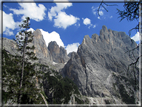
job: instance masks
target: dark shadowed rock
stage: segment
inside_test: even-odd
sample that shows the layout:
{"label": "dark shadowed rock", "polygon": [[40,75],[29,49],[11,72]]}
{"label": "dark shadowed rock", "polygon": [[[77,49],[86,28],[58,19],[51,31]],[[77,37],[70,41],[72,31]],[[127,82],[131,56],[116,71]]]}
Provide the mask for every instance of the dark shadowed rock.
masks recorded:
{"label": "dark shadowed rock", "polygon": [[[71,78],[78,87],[82,94],[87,96],[94,97],[104,98],[103,101],[105,102],[106,101],[105,97],[106,98],[109,98],[108,102],[110,101],[114,101],[114,103],[119,104],[123,102],[125,102],[126,103],[123,98],[119,98],[122,97],[121,92],[119,89],[122,84],[123,84],[125,90],[127,90],[126,93],[127,93],[131,96],[135,97],[135,94],[129,94],[135,88],[130,85],[128,87],[127,84],[122,78],[116,86],[113,85],[119,80],[115,78],[117,77],[119,78],[123,76],[129,81],[126,81],[130,83],[129,78],[135,79],[134,78],[132,71],[130,72],[128,77],[127,72],[128,65],[134,61],[136,59],[131,56],[128,55],[130,54],[125,51],[130,50],[137,46],[137,44],[127,35],[123,32],[112,31],[111,29],[108,30],[106,26],[103,26],[100,32],[100,36],[96,35],[98,34],[93,34],[91,39],[88,35],[84,36],[82,43],[78,48],[78,49],[77,53],[72,53],[70,59],[65,66],[61,72],[62,75]],[[134,53],[134,57],[138,57],[138,51],[137,49]],[[113,75],[117,75],[116,77]]]}
{"label": "dark shadowed rock", "polygon": [[69,58],[71,58],[72,53],[73,53],[75,52],[70,52],[68,55]]}
{"label": "dark shadowed rock", "polygon": [[55,41],[51,41],[53,42],[50,42],[48,46],[48,50],[49,50],[54,62],[60,63],[64,63],[68,61],[69,59],[68,55],[67,57],[67,53],[65,49],[66,48],[61,47],[63,46],[59,47],[59,46]]}

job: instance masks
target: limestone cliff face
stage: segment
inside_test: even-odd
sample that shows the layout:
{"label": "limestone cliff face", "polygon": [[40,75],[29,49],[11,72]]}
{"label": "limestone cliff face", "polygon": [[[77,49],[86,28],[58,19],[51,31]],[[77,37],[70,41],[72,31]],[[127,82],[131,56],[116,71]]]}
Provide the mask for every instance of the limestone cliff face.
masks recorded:
{"label": "limestone cliff face", "polygon": [[[33,42],[28,44],[29,46],[33,46],[34,45],[35,47],[34,52],[37,57],[38,58],[40,63],[47,64],[50,62],[51,64],[52,62],[52,56],[51,56],[49,51],[45,43],[45,40],[43,39],[43,35],[42,35],[40,30],[38,28],[37,30],[33,32]],[[3,48],[4,48],[12,54],[14,55],[19,54],[21,54],[17,52],[17,49],[16,42],[13,40],[5,38],[0,38],[3,40],[1,40],[3,43]]]}
{"label": "limestone cliff face", "polygon": [[[120,104],[121,103],[134,103],[132,98],[130,102],[126,101],[124,97],[128,95],[130,97],[134,98],[137,91],[134,91],[134,84],[131,84],[131,80],[135,81],[134,78],[134,74],[133,73],[129,71],[129,77],[127,74],[127,69],[129,64],[133,62],[135,58],[131,56],[128,55],[130,54],[125,51],[130,50],[136,47],[137,45],[134,41],[130,39],[130,37],[123,32],[119,32],[108,29],[110,30],[108,30],[106,26],[103,26],[100,32],[100,36],[96,35],[98,34],[93,34],[91,39],[87,34],[84,38],[82,43],[78,48],[78,49],[77,53],[72,53],[70,59],[61,72],[62,75],[70,78],[76,83],[79,88],[80,92],[84,95],[96,98],[103,98],[102,103],[107,103],[107,101],[110,103]],[[138,50],[137,49],[134,53],[134,57],[138,57]],[[137,80],[135,80],[138,81],[138,74],[136,70]],[[123,95],[125,94],[120,91],[124,91],[126,95]],[[128,83],[130,84],[132,85],[128,85]]]}
{"label": "limestone cliff face", "polygon": [[68,61],[69,60],[69,56],[68,58],[67,53],[65,49],[66,48],[60,47],[59,46],[55,41],[51,41],[48,46],[48,50],[49,50],[54,62],[60,63],[64,63]]}
{"label": "limestone cliff face", "polygon": [[34,53],[35,53],[38,58],[42,59],[46,60],[45,59],[49,61],[52,61],[52,56],[51,58],[50,53],[47,47],[44,38],[43,40],[43,35],[42,35],[40,30],[38,28],[37,30],[33,32],[34,38],[33,39],[33,43],[35,47]]}
{"label": "limestone cliff face", "polygon": [[[46,64],[46,65],[48,64],[51,68],[52,66],[55,70],[59,71],[59,69],[63,68],[65,63],[69,60],[69,56],[68,58],[67,53],[64,47],[59,47],[57,43],[54,41],[49,43],[48,48],[46,45],[45,41],[41,32],[39,29],[38,29],[33,32],[33,42],[28,44],[29,46],[33,46],[34,45],[35,47],[34,52],[37,58],[38,58],[38,62],[41,63]],[[12,54],[14,55],[17,54],[21,54],[17,52],[17,49],[16,42],[10,39],[4,38],[0,38],[3,43],[3,48],[4,48]],[[55,62],[57,63],[53,63],[53,61]]]}
{"label": "limestone cliff face", "polygon": [[19,54],[18,52],[17,54],[17,49],[16,42],[13,40],[5,38],[0,38],[0,42],[3,44],[1,44],[2,48],[6,50],[10,53],[14,55]]}

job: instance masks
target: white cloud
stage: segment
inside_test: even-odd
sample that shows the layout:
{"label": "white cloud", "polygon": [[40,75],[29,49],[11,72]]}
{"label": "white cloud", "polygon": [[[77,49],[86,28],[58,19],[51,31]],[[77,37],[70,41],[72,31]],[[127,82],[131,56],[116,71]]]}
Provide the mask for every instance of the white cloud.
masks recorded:
{"label": "white cloud", "polygon": [[11,8],[10,10],[14,12],[14,14],[20,15],[21,13],[23,15],[22,20],[26,18],[24,17],[29,17],[34,20],[36,21],[40,21],[43,20],[46,14],[45,13],[46,9],[44,5],[40,4],[36,5],[36,3],[19,3],[20,7],[20,9],[15,9]]}
{"label": "white cloud", "polygon": [[80,23],[76,23],[75,26],[80,27]]}
{"label": "white cloud", "polygon": [[89,30],[91,26],[92,27],[95,28],[97,26],[92,24],[90,19],[88,18],[84,18],[86,19],[82,18],[84,26],[85,25],[89,25],[88,28]]}
{"label": "white cloud", "polygon": [[64,11],[66,9],[71,6],[72,6],[72,3],[56,3],[56,6],[51,7],[50,11],[48,13],[48,17],[51,22],[53,18],[54,20],[54,26],[60,28],[64,28],[65,29],[69,26],[74,25],[72,24],[76,24],[77,21],[80,20],[80,19],[70,14],[71,15],[67,15]]}
{"label": "white cloud", "polygon": [[90,25],[91,24],[91,20],[89,18],[85,18],[84,20],[83,18],[83,23],[86,25]]}
{"label": "white cloud", "polygon": [[20,21],[22,22],[15,22],[13,18],[13,14],[11,13],[7,14],[3,11],[0,12],[3,12],[3,33],[8,36],[14,35],[13,31],[11,31],[17,28],[18,28],[17,31],[18,29],[21,30],[19,27],[19,25],[20,25],[24,22]]}
{"label": "white cloud", "polygon": [[[98,17],[96,18],[101,19],[99,18],[104,16],[104,8],[102,6],[99,10],[99,13],[98,10],[99,7],[96,7],[92,6],[92,12],[95,16],[98,15]],[[105,8],[106,8],[106,7],[105,6]]]}
{"label": "white cloud", "polygon": [[77,25],[80,26],[80,24]]}
{"label": "white cloud", "polygon": [[10,30],[14,30],[16,26],[16,24],[13,18],[13,14],[11,13],[7,14],[3,11],[0,12],[3,12],[3,30],[4,34],[9,36],[13,35],[13,32]]}
{"label": "white cloud", "polygon": [[72,25],[76,23],[78,19],[79,21],[79,18],[75,17],[72,15],[68,15],[64,12],[59,12],[57,17],[56,15],[56,19],[54,19],[54,23],[55,21],[54,26],[56,26],[57,27],[66,29],[67,27]]}
{"label": "white cloud", "polygon": [[97,27],[95,26],[97,25],[93,25],[93,28]]}
{"label": "white cloud", "polygon": [[100,19],[99,15],[97,18]]}
{"label": "white cloud", "polygon": [[60,37],[60,36],[57,32],[53,31],[54,32],[48,33],[48,32],[41,29],[40,30],[46,43],[46,45],[47,47],[49,42],[50,43],[52,41],[56,41],[58,45],[64,47],[64,44]]}
{"label": "white cloud", "polygon": [[[48,46],[48,44],[52,41],[56,41],[59,46],[65,47],[66,51],[67,49],[67,54],[74,51],[75,52],[77,52],[78,46],[81,44],[77,43],[69,44],[66,46],[64,46],[64,44],[60,37],[60,36],[57,32],[53,31],[54,32],[48,33],[48,32],[41,29],[40,30],[46,43],[47,48]],[[33,30],[32,28],[31,30]]]}
{"label": "white cloud", "polygon": [[16,26],[14,19],[13,18],[13,14],[12,13],[8,14],[6,14],[3,10],[3,31],[5,31],[7,27],[8,28],[9,28],[13,30],[15,29],[15,24]]}
{"label": "white cloud", "polygon": [[95,16],[97,12],[96,10],[98,9],[93,6],[92,7],[92,11]]}
{"label": "white cloud", "polygon": [[140,39],[140,35],[138,31],[133,37],[130,38],[132,39],[136,42],[138,42]]}
{"label": "white cloud", "polygon": [[100,17],[101,16],[104,14],[102,10],[100,10],[99,13]]}
{"label": "white cloud", "polygon": [[35,30],[32,28],[31,28],[26,31],[31,31],[33,33]]}
{"label": "white cloud", "polygon": [[[96,7],[92,6],[92,11],[94,15],[97,15],[98,13],[98,8],[100,7]],[[102,8],[99,10],[102,11]]]}
{"label": "white cloud", "polygon": [[50,11],[48,13],[48,17],[51,22],[52,20],[52,18],[58,15],[59,12],[61,12],[61,10],[65,9],[73,5],[71,4],[73,3],[56,3],[56,6],[51,7]]}
{"label": "white cloud", "polygon": [[4,32],[5,35],[9,36],[14,35],[13,31],[11,31],[11,30],[7,28]]}
{"label": "white cloud", "polygon": [[81,44],[77,43],[72,43],[74,44],[69,44],[66,46],[67,54],[69,54],[71,52],[77,52],[78,46]]}

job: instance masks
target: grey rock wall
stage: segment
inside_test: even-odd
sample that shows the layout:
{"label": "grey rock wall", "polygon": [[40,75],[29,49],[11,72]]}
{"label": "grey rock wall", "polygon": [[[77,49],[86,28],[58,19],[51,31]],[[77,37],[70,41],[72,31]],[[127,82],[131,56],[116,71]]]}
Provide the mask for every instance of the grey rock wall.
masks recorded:
{"label": "grey rock wall", "polygon": [[50,52],[54,62],[60,63],[64,63],[68,61],[69,60],[69,56],[68,58],[67,53],[64,47],[61,46],[60,48],[59,46],[55,41],[51,41],[48,46],[48,49]]}
{"label": "grey rock wall", "polygon": [[51,57],[50,52],[47,47],[45,41],[41,32],[39,29],[35,30],[33,33],[34,37],[33,40],[33,44],[35,47],[34,53],[35,53],[38,58],[39,58],[40,62],[46,62],[44,63],[48,62],[52,62],[52,55]]}
{"label": "grey rock wall", "polygon": [[[128,65],[132,63],[135,59],[131,54],[129,57],[129,53],[126,53],[127,50],[130,50],[136,47],[138,45],[132,40],[131,40],[129,36],[124,33],[126,32],[119,32],[109,29],[108,30],[106,26],[103,26],[100,32],[100,36],[96,35],[98,34],[93,34],[91,38],[88,35],[84,36],[82,43],[78,48],[78,49],[77,53],[72,53],[70,59],[61,72],[62,75],[71,78],[78,87],[80,91],[83,95],[96,98],[100,97],[101,98],[110,98],[110,102],[114,100],[115,103],[120,104],[124,102],[120,93],[121,93],[119,89],[119,85],[114,86],[118,80],[114,77],[114,73],[118,78],[122,76],[123,76],[127,78],[128,82],[130,82],[128,78],[133,78],[134,80],[133,73],[129,71],[130,75],[130,76],[127,75],[127,71]],[[118,84],[123,84],[123,85],[127,91],[127,93],[130,93],[130,89],[134,91],[134,87],[127,86],[127,85],[123,80],[118,82],[120,83]],[[138,51],[137,49],[134,53],[134,57],[138,57]],[[131,95],[129,96],[135,96],[133,95],[135,94]],[[115,89],[113,88],[118,87]]]}

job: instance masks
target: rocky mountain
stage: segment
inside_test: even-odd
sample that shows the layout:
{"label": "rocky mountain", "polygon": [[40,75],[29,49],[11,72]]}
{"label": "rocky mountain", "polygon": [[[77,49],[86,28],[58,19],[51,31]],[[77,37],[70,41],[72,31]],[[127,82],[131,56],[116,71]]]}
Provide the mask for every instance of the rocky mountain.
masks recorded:
{"label": "rocky mountain", "polygon": [[[12,54],[14,55],[18,54],[17,51],[17,49],[16,42],[13,40],[5,38],[0,38],[0,40],[1,44],[0,42],[1,46],[2,46],[4,47],[0,47],[1,48],[5,49],[6,50]],[[1,50],[1,49],[0,48],[0,50]]]}
{"label": "rocky mountain", "polygon": [[[59,47],[59,46],[55,41],[51,41],[48,46],[47,48],[45,41],[41,32],[38,28],[37,30],[34,31],[33,34],[34,35],[33,42],[29,44],[30,46],[34,45],[35,47],[34,52],[37,57],[39,62],[44,64],[48,64],[57,70],[59,70],[59,69],[64,67],[64,63],[65,63],[69,60],[69,56],[68,58],[67,53],[64,47]],[[16,42],[12,40],[5,38],[3,38],[3,48],[4,48],[10,52],[10,53],[14,55],[17,54],[17,49]]]}
{"label": "rocky mountain", "polygon": [[69,59],[68,55],[67,57],[67,52],[64,47],[61,46],[60,48],[59,46],[55,41],[51,41],[48,46],[48,49],[50,52],[54,62],[60,63],[64,63],[68,61]]}
{"label": "rocky mountain", "polygon": [[[126,32],[119,32],[109,29],[108,30],[106,26],[103,26],[100,32],[100,36],[96,35],[98,34],[93,34],[91,38],[87,35],[84,38],[82,43],[78,48],[78,49],[77,53],[73,52],[70,59],[62,70],[61,73],[64,77],[68,77],[73,80],[76,85],[77,85],[79,89],[82,94],[83,95],[94,98],[94,103],[98,103],[97,102],[105,104],[106,103],[113,103],[117,104],[128,103],[130,104],[135,102],[133,98],[138,98],[138,94],[136,97],[135,95],[139,93],[138,92],[138,90],[134,89],[135,84],[132,84],[132,82],[137,84],[138,86],[138,70],[135,69],[136,75],[136,82],[134,82],[135,80],[133,70],[127,72],[128,66],[130,64],[134,61],[137,56],[138,58],[138,51],[137,49],[134,53],[133,52],[134,56],[133,58],[127,51],[132,49],[136,47],[138,45],[132,40],[131,40],[129,36],[124,33]],[[100,102],[100,98],[102,99],[101,102]],[[125,99],[130,99],[128,100]]]}
{"label": "rocky mountain", "polygon": [[38,29],[33,32],[34,37],[33,40],[33,44],[35,47],[35,48],[34,52],[40,61],[41,62],[47,63],[48,62],[52,62],[52,55],[51,57],[50,52],[47,47],[44,38],[43,40],[43,36],[40,30]]}
{"label": "rocky mountain", "polygon": [[[108,30],[106,26],[102,26],[102,28],[100,31],[100,36],[94,33],[91,38],[87,35],[84,36],[82,43],[78,48],[78,51],[70,53],[67,57],[67,51],[62,47],[59,47],[57,43],[53,41],[49,43],[48,48],[46,45],[41,32],[38,28],[34,33],[33,31],[34,39],[32,44],[35,46],[34,54],[35,53],[39,60],[39,62],[47,65],[57,71],[60,71],[60,73],[63,77],[67,77],[73,80],[74,83],[78,86],[79,90],[82,95],[82,99],[88,99],[91,104],[128,104],[136,103],[139,101],[138,96],[139,98],[138,91],[138,85],[139,75],[137,65],[135,68],[131,66],[128,72],[128,65],[135,61],[139,53],[138,49],[132,52],[128,52],[126,51],[131,50],[138,45],[127,35],[123,32],[119,32],[109,29]],[[15,41],[3,37],[3,47],[12,54],[17,53],[16,49],[16,45]]]}

